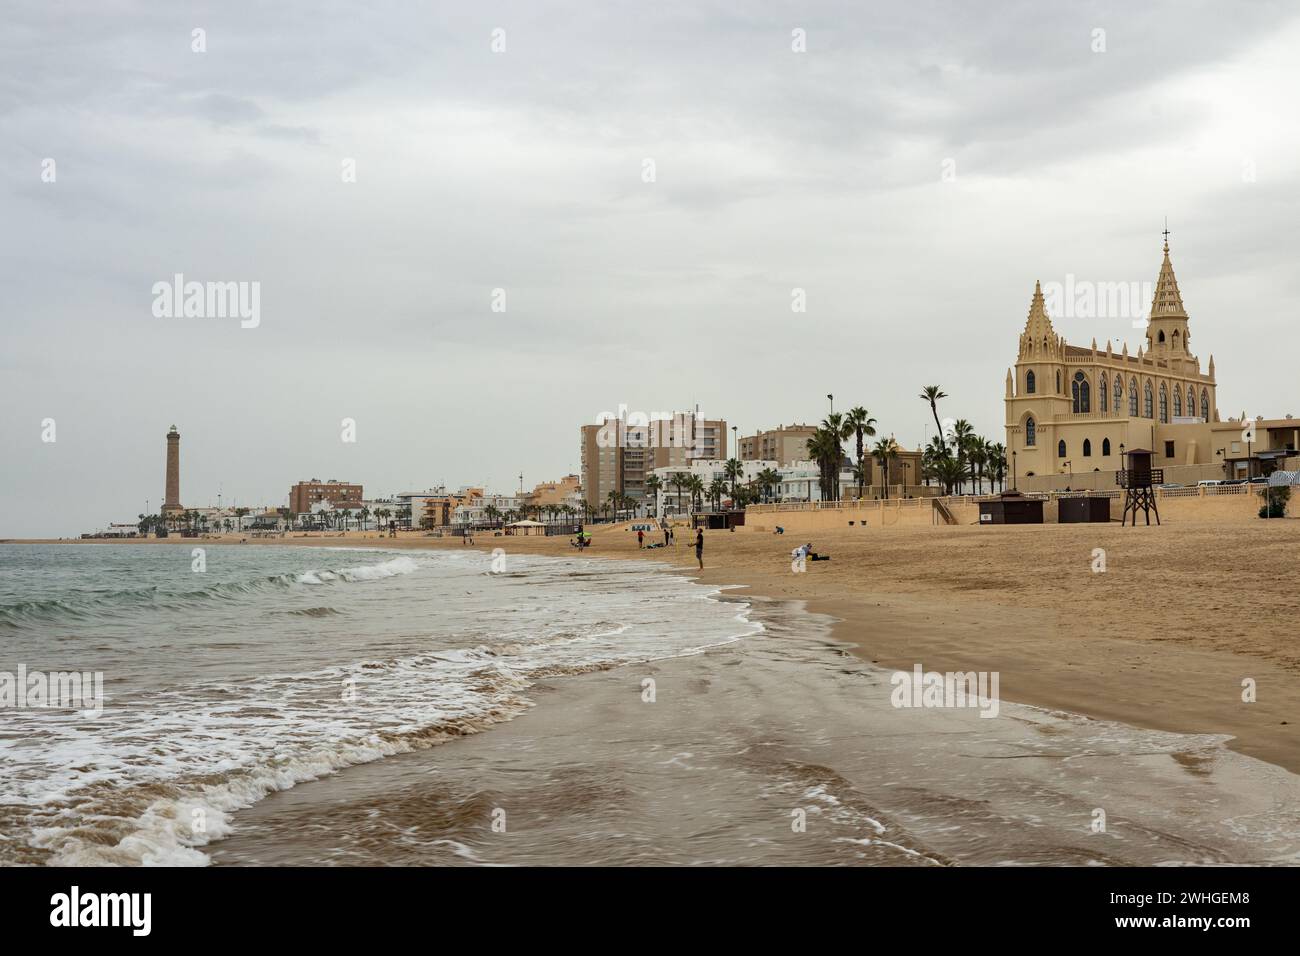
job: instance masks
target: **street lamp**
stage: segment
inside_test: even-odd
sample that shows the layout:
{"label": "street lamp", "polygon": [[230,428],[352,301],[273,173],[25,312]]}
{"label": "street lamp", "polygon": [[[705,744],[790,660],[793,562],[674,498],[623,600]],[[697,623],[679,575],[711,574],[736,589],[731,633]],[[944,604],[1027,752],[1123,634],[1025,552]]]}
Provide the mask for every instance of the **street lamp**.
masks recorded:
{"label": "street lamp", "polygon": [[1225,453],[1227,449],[1221,448],[1216,451],[1216,456],[1223,458],[1221,467],[1222,468],[1226,479],[1227,476],[1227,461]]}
{"label": "street lamp", "polygon": [[1013,478],[1013,492],[1017,491],[1017,466],[1016,462],[1017,452],[1013,447],[1012,452]]}
{"label": "street lamp", "polygon": [[830,403],[830,413],[833,414],[833,394],[828,394],[827,397]]}

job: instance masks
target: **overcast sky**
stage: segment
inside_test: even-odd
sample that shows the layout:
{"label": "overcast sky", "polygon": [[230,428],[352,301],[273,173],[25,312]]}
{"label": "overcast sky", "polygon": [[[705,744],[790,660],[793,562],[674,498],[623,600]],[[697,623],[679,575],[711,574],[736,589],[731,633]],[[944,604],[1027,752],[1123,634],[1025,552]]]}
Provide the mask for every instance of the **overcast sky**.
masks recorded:
{"label": "overcast sky", "polygon": [[[182,431],[182,502],[283,505],[292,482],[314,476],[363,482],[368,496],[469,482],[506,490],[578,470],[578,426],[621,404],[646,412],[699,407],[743,431],[822,418],[832,392],[838,409],[861,403],[908,447],[934,431],[919,389],[939,383],[949,395],[940,414],[967,418],[991,440],[1005,440],[1002,396],[1035,281],[1155,282],[1165,217],[1197,354],[1216,359],[1222,415],[1300,413],[1296,383],[1299,23],[1286,4],[816,3],[146,3],[7,1],[0,16],[0,449],[0,536],[69,535],[160,508],[167,427]],[[153,285],[179,272],[189,281],[260,282],[260,325],[244,329],[237,318],[155,316]],[[1127,317],[1057,320],[1070,342],[1142,341]],[[341,419],[356,419],[356,443],[340,440]],[[791,311],[794,288],[806,290],[807,312]],[[43,419],[55,419],[56,442],[42,442]],[[505,312],[493,312],[493,289],[505,289]]]}

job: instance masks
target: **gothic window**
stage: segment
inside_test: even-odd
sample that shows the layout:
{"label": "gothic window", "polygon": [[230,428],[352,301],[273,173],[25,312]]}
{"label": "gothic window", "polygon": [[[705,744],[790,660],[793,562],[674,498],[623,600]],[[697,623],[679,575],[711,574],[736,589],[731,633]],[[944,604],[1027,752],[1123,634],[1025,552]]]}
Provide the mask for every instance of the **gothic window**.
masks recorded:
{"label": "gothic window", "polygon": [[1209,412],[1208,390],[1202,388],[1200,406],[1202,419],[1208,422],[1210,417]]}
{"label": "gothic window", "polygon": [[1114,393],[1113,409],[1116,414],[1121,413],[1123,401],[1123,387],[1121,377],[1117,375],[1114,380]]}
{"label": "gothic window", "polygon": [[1173,391],[1173,413],[1175,418],[1182,416],[1182,398],[1180,390],[1176,385]]}
{"label": "gothic window", "polygon": [[1136,418],[1138,414],[1138,395],[1136,379],[1131,377],[1129,387],[1129,415]]}
{"label": "gothic window", "polygon": [[1036,427],[1035,420],[1030,416],[1026,421],[1025,431],[1026,437],[1026,446],[1034,446],[1036,443]]}
{"label": "gothic window", "polygon": [[1196,403],[1195,394],[1193,388],[1189,386],[1187,397],[1187,414],[1193,417],[1196,413]]}
{"label": "gothic window", "polygon": [[1072,383],[1073,412],[1078,413],[1085,413],[1090,411],[1090,387],[1083,372],[1077,370]]}
{"label": "gothic window", "polygon": [[1083,457],[1091,457],[1091,446],[1090,439],[1085,439],[1082,448],[1082,453]]}
{"label": "gothic window", "polygon": [[1159,391],[1159,419],[1161,423],[1168,423],[1168,391],[1165,384],[1161,383]]}
{"label": "gothic window", "polygon": [[1034,394],[1036,389],[1035,375],[1032,369],[1026,373],[1026,394]]}
{"label": "gothic window", "polygon": [[1103,457],[1111,456],[1111,447],[1109,438],[1103,438],[1102,453]]}
{"label": "gothic window", "polygon": [[1065,458],[1067,453],[1065,440],[1061,439],[1063,440],[1058,441],[1058,458]]}
{"label": "gothic window", "polygon": [[1153,418],[1153,392],[1150,381],[1144,383],[1143,398],[1143,417],[1149,418]]}
{"label": "gothic window", "polygon": [[1108,402],[1107,379],[1104,373],[1100,377],[1099,396],[1099,407],[1101,412],[1108,412]]}
{"label": "gothic window", "polygon": [[1162,329],[1158,335],[1158,342],[1163,344],[1166,340],[1165,334]]}
{"label": "gothic window", "polygon": [[1062,385],[1061,371],[1059,369],[1055,371],[1056,393],[1060,394],[1063,392]]}

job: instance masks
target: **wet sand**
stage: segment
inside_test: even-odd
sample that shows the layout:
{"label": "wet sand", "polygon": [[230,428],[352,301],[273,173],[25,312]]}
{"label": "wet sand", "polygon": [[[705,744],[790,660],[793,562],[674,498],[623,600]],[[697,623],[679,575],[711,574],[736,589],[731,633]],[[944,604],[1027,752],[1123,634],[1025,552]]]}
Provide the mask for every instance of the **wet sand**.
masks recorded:
{"label": "wet sand", "polygon": [[[797,602],[758,602],[753,613],[767,631],[700,654],[552,681],[528,691],[538,705],[509,723],[426,750],[386,759],[278,793],[237,816],[235,835],[208,848],[216,865],[1104,865],[1294,863],[1300,860],[1300,777],[1230,751],[1216,737],[1166,734],[1007,704],[995,720],[972,709],[899,709],[891,706],[888,673],[865,662],[832,636],[829,618],[804,612]],[[654,680],[654,701],[645,700],[646,679]]]}

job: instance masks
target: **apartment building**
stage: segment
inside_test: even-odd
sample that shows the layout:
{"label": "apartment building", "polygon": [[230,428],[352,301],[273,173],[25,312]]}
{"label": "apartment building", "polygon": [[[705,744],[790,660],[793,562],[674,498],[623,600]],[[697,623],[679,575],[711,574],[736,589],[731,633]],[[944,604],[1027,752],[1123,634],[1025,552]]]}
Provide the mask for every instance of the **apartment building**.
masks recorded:
{"label": "apartment building", "polygon": [[646,420],[647,416],[606,417],[599,424],[583,425],[580,429],[581,457],[581,489],[586,502],[596,509],[608,500],[610,492],[615,491],[639,504],[646,499],[645,479],[658,468],[684,468],[697,459],[725,460],[727,456],[727,426],[725,420],[706,420],[689,413],[674,413]]}

